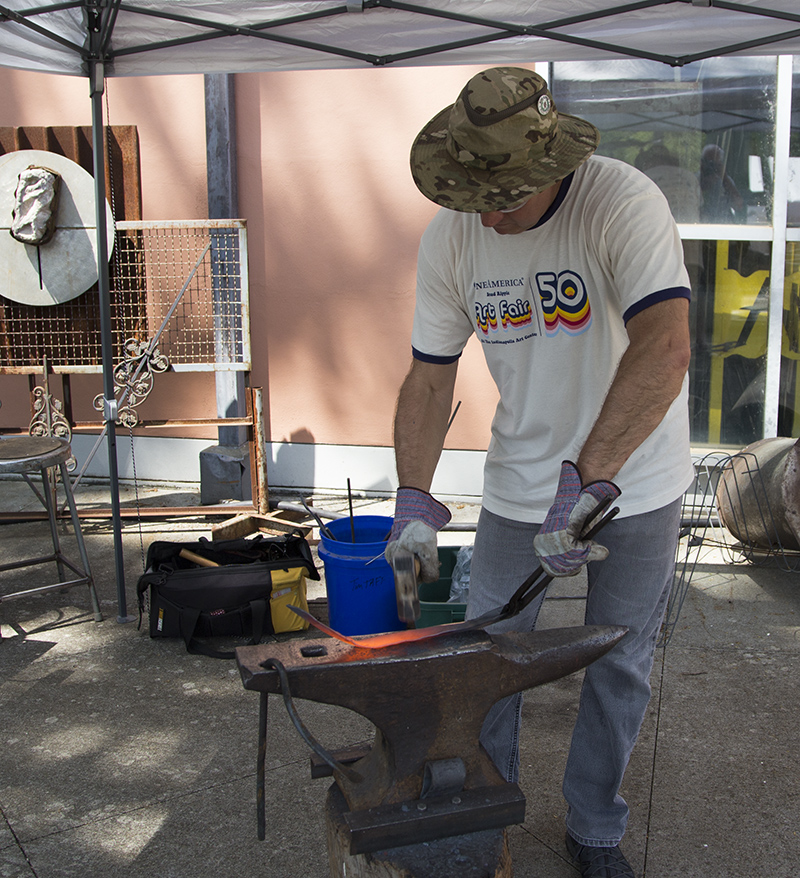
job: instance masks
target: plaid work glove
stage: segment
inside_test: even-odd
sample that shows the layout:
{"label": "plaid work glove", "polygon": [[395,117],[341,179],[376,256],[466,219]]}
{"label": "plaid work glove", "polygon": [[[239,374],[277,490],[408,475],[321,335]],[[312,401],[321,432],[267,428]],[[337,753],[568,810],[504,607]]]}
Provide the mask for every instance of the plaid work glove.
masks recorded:
{"label": "plaid work glove", "polygon": [[591,541],[581,540],[580,536],[591,522],[599,503],[606,498],[616,499],[622,491],[612,482],[599,480],[582,487],[580,473],[575,464],[569,461],[563,461],[555,499],[538,534],[534,539],[534,547],[543,569],[553,577],[576,575],[588,561],[604,560],[608,555],[608,550],[603,546]]}
{"label": "plaid work glove", "polygon": [[396,549],[400,547],[412,552],[420,560],[420,579],[428,583],[439,579],[439,561],[436,535],[438,530],[450,521],[451,515],[447,507],[435,499],[427,492],[413,488],[401,487],[397,490],[394,521],[385,553],[386,560],[391,564]]}

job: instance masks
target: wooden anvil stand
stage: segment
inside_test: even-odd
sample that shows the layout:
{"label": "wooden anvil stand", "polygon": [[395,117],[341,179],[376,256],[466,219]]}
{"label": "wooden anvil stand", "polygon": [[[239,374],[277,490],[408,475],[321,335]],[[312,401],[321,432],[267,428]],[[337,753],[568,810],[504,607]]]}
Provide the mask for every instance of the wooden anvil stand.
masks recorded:
{"label": "wooden anvil stand", "polygon": [[499,699],[573,673],[607,653],[626,632],[622,627],[598,626],[490,635],[481,630],[451,634],[377,650],[357,647],[330,638],[307,639],[239,648],[236,655],[244,687],[262,693],[258,777],[263,778],[268,694],[281,694],[291,707],[293,697],[346,707],[369,719],[377,727],[373,743],[327,755],[312,759],[312,776],[334,775],[335,781],[328,793],[326,815],[331,878],[506,878],[513,874],[504,828],[524,821],[525,799],[517,784],[504,781],[479,741],[482,724],[491,706]]}

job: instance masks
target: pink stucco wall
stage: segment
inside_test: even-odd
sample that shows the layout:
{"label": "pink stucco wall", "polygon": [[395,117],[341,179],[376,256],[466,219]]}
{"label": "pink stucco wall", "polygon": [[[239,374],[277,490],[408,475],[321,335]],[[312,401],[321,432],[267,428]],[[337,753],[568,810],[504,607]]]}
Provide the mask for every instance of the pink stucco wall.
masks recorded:
{"label": "pink stucco wall", "polygon": [[[355,445],[390,445],[395,395],[410,362],[410,340],[416,250],[420,234],[436,209],[416,191],[408,169],[408,149],[415,134],[431,116],[454,99],[475,67],[244,74],[236,76],[240,215],[248,222],[253,359],[252,384],[264,387],[268,439]],[[153,77],[108,81],[108,116],[111,124],[135,124],[139,131],[145,220],[206,217],[205,137],[202,77]],[[91,123],[87,81],[0,70],[0,125],[78,125]],[[447,439],[449,448],[485,448],[496,396],[476,342],[470,344],[462,362],[456,396],[463,403]],[[182,377],[181,395],[196,416],[214,416],[213,381],[209,376]],[[150,403],[146,417],[168,417],[175,402],[175,385],[168,382]],[[8,379],[0,375],[0,399],[8,391]]]}

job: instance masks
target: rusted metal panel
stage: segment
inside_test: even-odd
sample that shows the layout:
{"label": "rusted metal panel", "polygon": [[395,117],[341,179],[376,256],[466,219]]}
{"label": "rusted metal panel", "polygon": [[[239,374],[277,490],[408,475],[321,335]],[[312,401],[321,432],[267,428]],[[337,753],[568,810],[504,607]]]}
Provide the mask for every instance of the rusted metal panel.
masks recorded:
{"label": "rusted metal panel", "polygon": [[253,426],[253,433],[251,447],[253,451],[254,465],[253,483],[257,490],[254,501],[260,513],[266,514],[269,508],[268,483],[266,461],[266,437],[263,410],[263,390],[259,387],[250,389],[252,404],[251,414]]}

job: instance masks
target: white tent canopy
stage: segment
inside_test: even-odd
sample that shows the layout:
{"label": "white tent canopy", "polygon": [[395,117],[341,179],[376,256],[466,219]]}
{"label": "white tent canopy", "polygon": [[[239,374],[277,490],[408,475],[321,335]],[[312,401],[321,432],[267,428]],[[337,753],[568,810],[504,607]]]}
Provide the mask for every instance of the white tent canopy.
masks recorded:
{"label": "white tent canopy", "polygon": [[419,0],[415,3],[375,0],[79,0],[32,6],[24,0],[9,0],[0,6],[0,65],[44,72],[87,76],[91,61],[105,62],[105,76],[234,72],[246,70],[314,69],[393,65],[420,65],[579,60],[637,57],[678,66],[721,54],[800,54],[800,14],[796,0],[642,0],[628,4],[606,0]]}

